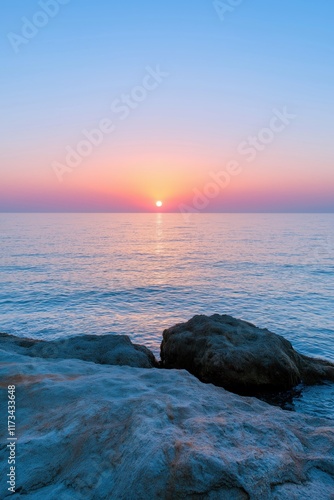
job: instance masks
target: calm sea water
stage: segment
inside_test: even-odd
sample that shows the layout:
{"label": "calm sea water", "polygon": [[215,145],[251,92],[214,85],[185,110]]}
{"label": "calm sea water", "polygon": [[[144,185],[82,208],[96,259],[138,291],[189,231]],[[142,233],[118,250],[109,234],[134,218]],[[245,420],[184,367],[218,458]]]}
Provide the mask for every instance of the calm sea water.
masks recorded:
{"label": "calm sea water", "polygon": [[[226,313],[249,321],[283,335],[302,353],[334,360],[334,215],[276,214],[194,214],[187,220],[180,214],[0,214],[1,240],[0,296],[1,318],[0,330],[17,335],[48,339],[71,335],[116,333],[129,335],[133,341],[146,345],[158,355],[163,329],[198,314]],[[300,411],[334,417],[334,384],[304,390],[301,397],[295,400],[295,408]]]}

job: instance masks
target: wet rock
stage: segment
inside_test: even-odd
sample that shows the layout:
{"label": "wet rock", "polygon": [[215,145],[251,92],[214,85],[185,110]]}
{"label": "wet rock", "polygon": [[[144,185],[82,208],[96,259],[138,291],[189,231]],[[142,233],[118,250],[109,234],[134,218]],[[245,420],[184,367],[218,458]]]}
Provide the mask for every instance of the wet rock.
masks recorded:
{"label": "wet rock", "polygon": [[135,367],[150,368],[158,365],[152,352],[144,346],[133,344],[128,336],[122,335],[84,335],[63,338],[49,341],[21,338],[12,335],[0,334],[0,346],[14,350],[19,353],[34,357],[68,359],[79,359],[100,364],[121,365],[125,365]]}
{"label": "wet rock", "polygon": [[195,316],[188,322],[176,325],[164,331],[161,347],[161,354],[162,366],[166,368],[182,368],[197,376],[202,381],[212,383],[241,394],[258,394],[259,392],[286,391],[301,383],[308,384],[315,384],[327,379],[334,380],[334,364],[326,361],[310,358],[295,351],[288,340],[265,329],[258,328],[252,324],[226,315],[215,314],[209,317],[202,315]]}

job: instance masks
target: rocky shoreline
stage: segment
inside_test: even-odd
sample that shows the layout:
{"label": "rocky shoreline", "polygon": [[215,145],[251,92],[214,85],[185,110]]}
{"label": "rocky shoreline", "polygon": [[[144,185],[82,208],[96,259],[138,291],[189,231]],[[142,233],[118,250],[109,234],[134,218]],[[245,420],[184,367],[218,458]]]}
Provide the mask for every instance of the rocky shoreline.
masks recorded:
{"label": "rocky shoreline", "polygon": [[[210,317],[196,316],[189,321],[164,331],[160,364],[147,348],[132,343],[127,336],[80,336],[50,341],[42,341],[0,334],[1,380],[2,399],[9,385],[16,385],[17,409],[17,466],[19,471],[15,493],[10,493],[2,479],[3,498],[24,496],[29,499],[159,499],[295,499],[314,498],[334,500],[334,421],[284,411],[252,397],[235,394],[226,390],[245,394],[292,389],[297,383],[314,384],[324,380],[334,380],[334,364],[312,359],[295,352],[289,341],[273,333],[229,316],[214,315]],[[2,478],[8,473],[7,448],[3,441],[1,466]]]}

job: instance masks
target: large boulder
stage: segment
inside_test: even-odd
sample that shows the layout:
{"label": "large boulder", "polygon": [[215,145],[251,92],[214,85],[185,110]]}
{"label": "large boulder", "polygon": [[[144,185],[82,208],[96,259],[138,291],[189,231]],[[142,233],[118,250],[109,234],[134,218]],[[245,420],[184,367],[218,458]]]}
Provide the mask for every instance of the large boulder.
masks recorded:
{"label": "large boulder", "polygon": [[209,384],[204,384],[184,370],[159,370],[94,364],[75,359],[60,360],[35,358],[0,349],[0,400],[5,402],[8,396],[7,386],[15,384],[17,414],[16,427],[16,494],[7,490],[9,448],[4,444],[0,449],[1,498],[36,500],[92,500],[96,499],[139,500],[155,499],[168,500],[202,499],[215,500],[262,500],[311,499],[332,500],[334,488],[334,436],[333,421],[284,411],[261,402],[254,398],[241,397]]}
{"label": "large boulder", "polygon": [[202,381],[209,382],[241,394],[256,394],[260,392],[277,391],[284,391],[292,388],[302,382],[306,384],[315,384],[325,379],[334,380],[334,364],[326,361],[310,358],[296,352],[289,341],[284,338],[265,329],[261,329],[248,322],[236,319],[230,316],[216,314],[209,317],[202,315],[194,316],[189,322],[178,324],[164,331],[161,347],[161,354],[162,366],[166,368],[182,368],[197,376]]}
{"label": "large boulder", "polygon": [[4,333],[0,335],[0,347],[33,357],[67,359],[75,358],[100,364],[121,365],[144,368],[151,368],[158,365],[152,352],[144,346],[133,344],[128,336],[124,335],[81,335],[48,341],[25,338],[21,338]]}

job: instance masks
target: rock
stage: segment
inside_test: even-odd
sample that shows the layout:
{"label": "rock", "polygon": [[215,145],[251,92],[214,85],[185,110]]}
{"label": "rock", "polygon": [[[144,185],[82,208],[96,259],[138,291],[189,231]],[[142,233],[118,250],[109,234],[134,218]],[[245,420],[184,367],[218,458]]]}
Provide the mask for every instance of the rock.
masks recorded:
{"label": "rock", "polygon": [[290,389],[302,382],[306,384],[315,384],[325,379],[334,380],[334,364],[326,361],[309,358],[295,351],[288,340],[267,330],[258,328],[252,324],[226,315],[215,314],[209,317],[202,315],[195,316],[188,322],[176,325],[164,331],[161,347],[161,354],[162,366],[166,368],[182,368],[197,376],[200,380],[211,383],[241,394],[256,394],[260,392],[283,391]]}
{"label": "rock", "polygon": [[[92,499],[145,500],[150,499],[277,500],[314,498],[332,500],[334,488],[334,434],[333,421],[284,411],[252,398],[238,396],[210,384],[204,384],[184,370],[141,369],[124,366],[99,365],[75,359],[60,360],[35,358],[18,353],[17,343],[1,338],[0,345],[1,402],[7,400],[7,385],[16,384],[17,473],[15,494],[8,492],[5,480],[8,469],[8,450],[5,445],[0,448],[1,498],[36,500],[88,500]],[[93,358],[96,349],[91,342]]]}
{"label": "rock", "polygon": [[126,365],[134,367],[151,368],[158,365],[152,352],[144,346],[133,344],[127,335],[88,335],[76,336],[49,341],[20,338],[12,335],[4,334],[0,334],[0,345],[6,345],[16,352],[30,356],[44,358],[79,359],[100,364],[121,365]]}

